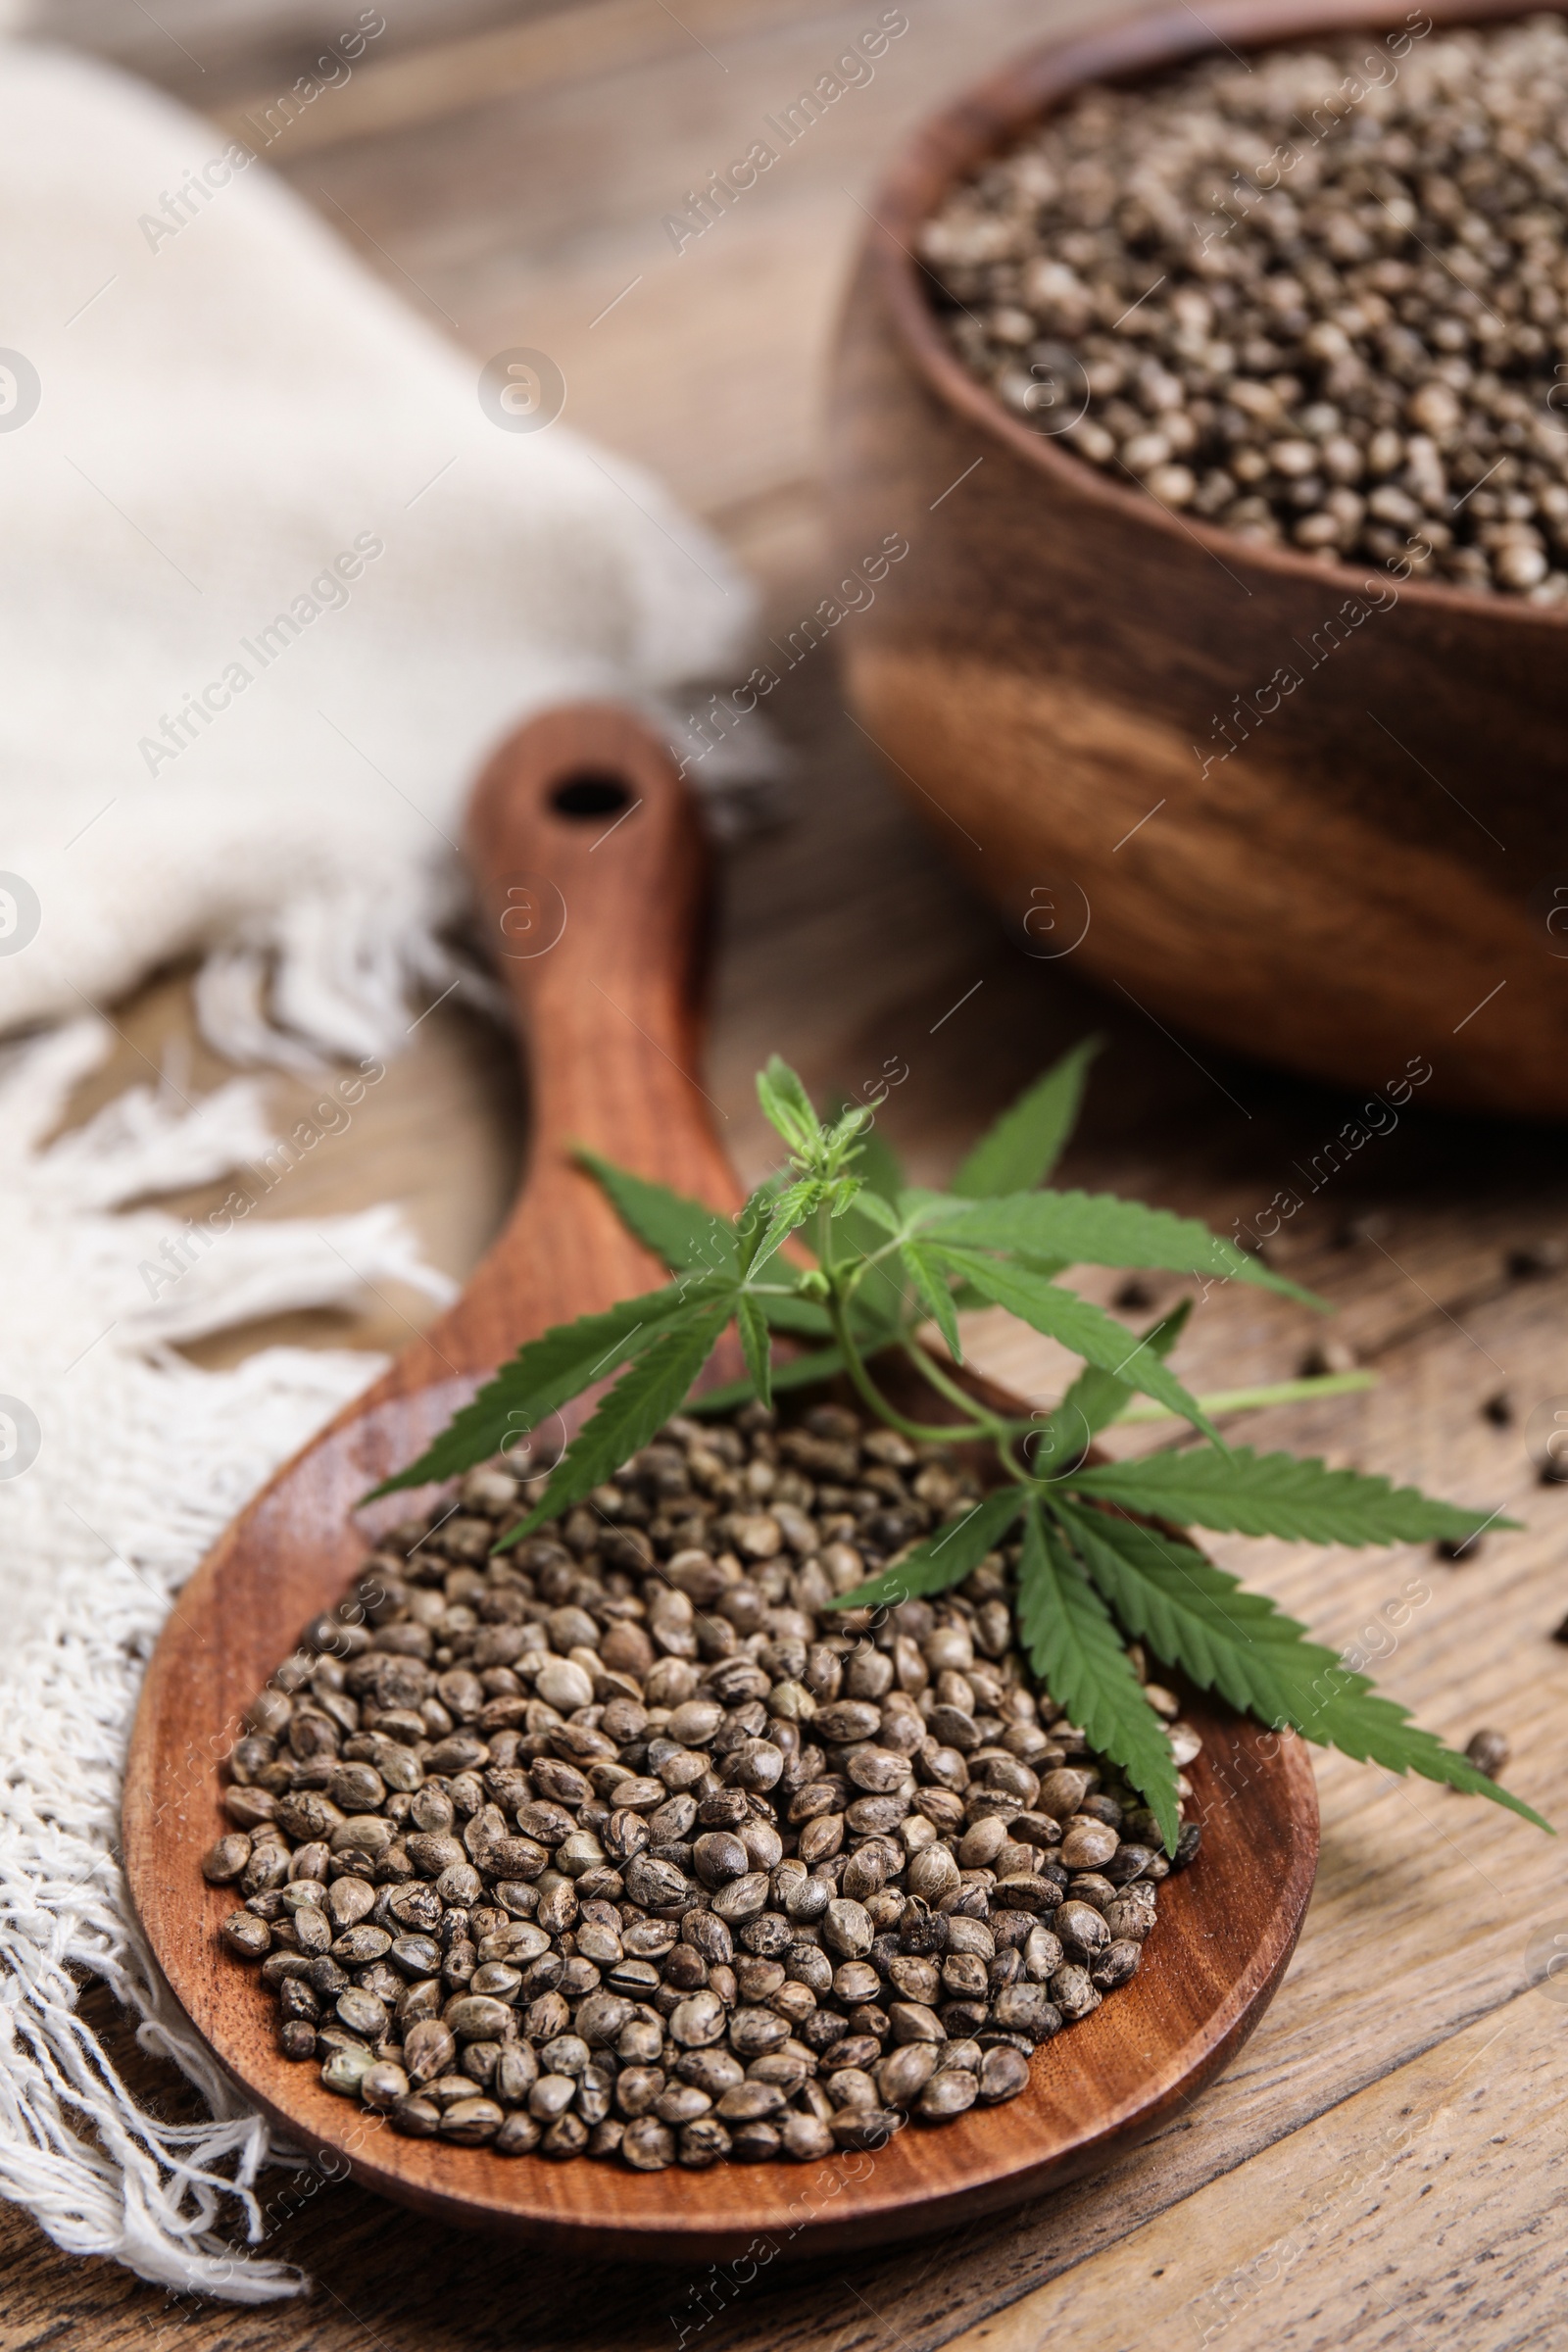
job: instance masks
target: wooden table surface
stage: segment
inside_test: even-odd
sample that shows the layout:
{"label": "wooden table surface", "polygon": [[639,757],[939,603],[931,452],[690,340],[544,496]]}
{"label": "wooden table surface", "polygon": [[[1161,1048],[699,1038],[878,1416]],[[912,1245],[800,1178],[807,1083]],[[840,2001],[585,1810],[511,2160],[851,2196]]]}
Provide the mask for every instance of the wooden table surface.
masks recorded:
{"label": "wooden table surface", "polygon": [[[1322,1757],[1323,1867],[1299,1953],[1264,2024],[1226,2078],[1149,2146],[1088,2185],[916,2252],[753,2278],[587,2270],[421,2226],[351,2186],[270,2174],[268,2249],[314,2274],[310,2301],[254,2308],[173,2300],[113,2264],[68,2260],[15,2211],[0,2218],[0,2345],[241,2352],[476,2352],[491,2345],[700,2352],[1031,2352],[1050,2341],[1103,2352],[1152,2340],[1243,2347],[1521,2347],[1568,2342],[1559,2252],[1568,2004],[1531,1983],[1531,1936],[1568,1925],[1564,1849],[1499,1810]],[[823,350],[878,161],[921,112],[1029,39],[1093,12],[1055,0],[906,0],[910,30],[732,218],[678,257],[661,218],[881,13],[786,0],[388,0],[388,25],[353,74],[270,151],[303,195],[354,228],[364,259],[481,359],[519,342],[549,350],[566,373],[571,420],[657,466],[758,574],[773,627],[790,625],[826,591],[814,431]],[[1568,1608],[1568,1489],[1540,1484],[1526,1442],[1531,1414],[1568,1392],[1568,1267],[1547,1245],[1568,1229],[1568,1186],[1557,1135],[1410,1114],[1309,1199],[1277,1261],[1335,1300],[1335,1331],[1381,1379],[1372,1395],[1256,1418],[1248,1436],[1390,1473],[1528,1521],[1454,1564],[1424,1553],[1226,1543],[1216,1546],[1332,1642],[1382,1655],[1385,1686],[1451,1740],[1496,1725],[1512,1741],[1511,1784],[1568,1824],[1568,1651],[1549,1638]],[[884,1117],[919,1177],[940,1179],[973,1125],[1090,1026],[1111,1040],[1067,1174],[1205,1215],[1222,1230],[1258,1214],[1349,1113],[1334,1094],[1172,1039],[1061,965],[1029,960],[966,899],[865,755],[822,653],[772,698],[795,763],[792,814],[728,858],[708,1084],[744,1175],[765,1159],[749,1075],[777,1047],[822,1090],[908,1064]],[[527,1144],[506,1040],[445,1006],[425,1020],[351,1130],[292,1176],[276,1213],[305,1215],[402,1199],[433,1258],[462,1277],[498,1222]],[[266,109],[353,12],[315,0],[164,0],[155,18],[100,0],[51,0],[43,28],[120,61],[232,123]],[[1290,1375],[1318,1332],[1306,1315],[1261,1294],[1218,1293],[1198,1314],[1177,1362],[1197,1386]],[[79,1101],[81,1113],[172,1052],[202,1084],[224,1073],[191,1033],[186,974],[172,972],[119,1010],[123,1046]],[[389,1294],[359,1315],[286,1318],[202,1349],[216,1363],[274,1337],[395,1348],[423,1305]],[[1048,1348],[978,1321],[975,1353],[1015,1387],[1053,1393]],[[188,2095],[172,2071],[139,2058],[104,1994],[86,2003],[147,2094],[176,2113]],[[280,1127],[305,1089],[275,1082]]]}

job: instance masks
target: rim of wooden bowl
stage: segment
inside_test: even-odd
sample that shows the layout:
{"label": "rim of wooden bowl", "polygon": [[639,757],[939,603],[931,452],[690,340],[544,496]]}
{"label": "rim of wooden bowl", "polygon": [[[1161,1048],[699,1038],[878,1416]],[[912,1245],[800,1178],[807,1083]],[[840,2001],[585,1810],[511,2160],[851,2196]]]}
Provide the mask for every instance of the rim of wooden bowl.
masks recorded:
{"label": "rim of wooden bowl", "polygon": [[[1395,575],[1338,559],[1327,564],[1291,550],[1251,541],[1197,518],[1178,518],[1144,491],[1125,486],[1013,417],[990,389],[965,368],[946,339],[926,282],[932,275],[913,250],[917,233],[955,184],[1091,83],[1135,84],[1231,45],[1258,54],[1313,37],[1402,27],[1410,15],[1394,0],[1213,0],[1202,21],[1187,9],[1131,16],[1029,49],[921,122],[879,186],[864,249],[880,274],[892,318],[906,355],[931,392],[1050,480],[1169,539],[1188,538],[1212,555],[1304,583],[1382,584]],[[1559,632],[1568,624],[1568,609],[1531,606],[1521,599],[1411,579],[1398,582],[1399,596],[1431,612]],[[1423,11],[1435,29],[1464,29],[1563,9],[1529,10],[1517,0],[1427,0]]]}

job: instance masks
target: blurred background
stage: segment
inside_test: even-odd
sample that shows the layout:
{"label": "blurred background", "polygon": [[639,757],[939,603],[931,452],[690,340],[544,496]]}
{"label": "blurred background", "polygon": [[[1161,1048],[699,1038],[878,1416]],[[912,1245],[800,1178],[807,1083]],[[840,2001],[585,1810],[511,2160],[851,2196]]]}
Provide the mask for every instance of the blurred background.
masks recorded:
{"label": "blurred background", "polygon": [[[791,630],[834,583],[819,483],[822,386],[836,317],[883,164],[925,114],[1029,42],[1119,11],[1062,0],[910,0],[871,77],[845,94],[711,231],[677,250],[664,220],[885,13],[877,4],[827,10],[797,0],[388,0],[384,9],[224,0],[161,0],[155,13],[103,0],[41,0],[28,28],[134,73],[246,139],[394,293],[479,363],[516,345],[548,352],[567,384],[564,421],[649,467],[726,543],[763,597],[760,641]],[[727,1146],[750,1180],[767,1163],[750,1074],[775,1049],[795,1060],[812,1087],[858,1089],[895,1060],[915,1066],[885,1115],[918,1171],[933,1178],[956,1161],[966,1134],[1089,1026],[1125,1028],[1116,1092],[1147,1120],[1163,1090],[1176,1119],[1193,1071],[1157,1032],[1127,1020],[1062,966],[1030,961],[966,894],[881,776],[869,745],[845,713],[830,642],[787,676],[767,707],[790,761],[784,819],[742,840],[726,859],[710,1078]],[[444,1005],[420,1022],[348,1135],[296,1170],[278,1213],[304,1215],[397,1197],[434,1262],[461,1279],[498,1224],[515,1184],[526,1125],[510,1044],[487,1024]],[[115,1014],[127,1043],[79,1095],[82,1115],[172,1055],[203,1086],[225,1073],[193,1031],[184,971],[170,973]],[[264,1339],[322,1337],[396,1348],[431,1305],[400,1291],[394,1305],[282,1318],[196,1346],[199,1361],[225,1363]],[[1093,1128],[1108,1143],[1117,1123],[1104,1085]],[[346,66],[341,35],[385,22]],[[291,1081],[277,1081],[278,1131],[286,1130]],[[199,1214],[222,1187],[172,1204]]]}

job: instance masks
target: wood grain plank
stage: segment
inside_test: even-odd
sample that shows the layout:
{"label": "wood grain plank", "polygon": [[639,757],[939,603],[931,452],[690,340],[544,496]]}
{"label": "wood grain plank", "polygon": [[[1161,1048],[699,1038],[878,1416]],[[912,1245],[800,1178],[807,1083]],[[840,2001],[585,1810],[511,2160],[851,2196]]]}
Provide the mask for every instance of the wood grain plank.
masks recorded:
{"label": "wood grain plank", "polygon": [[[154,12],[109,0],[36,0],[26,19],[33,34],[91,53],[150,79],[198,109],[212,110],[232,99],[270,101],[359,21],[362,0],[162,0]],[[368,54],[378,58],[413,50],[443,49],[472,40],[501,27],[564,12],[561,0],[397,0]]]}
{"label": "wood grain plank", "polygon": [[1244,2352],[1267,2345],[1289,2352],[1348,2352],[1396,2342],[1410,2352],[1455,2341],[1544,2347],[1562,2341],[1560,2214],[1568,2168],[1559,2122],[1568,2086],[1568,2041],[1561,2008],[1532,1991],[1438,2045],[1123,2240],[950,2341],[950,2352],[1035,2352],[1043,2340],[1079,2338],[1115,2352],[1162,2336]]}
{"label": "wood grain plank", "polygon": [[[327,109],[302,114],[278,147],[291,160],[319,147],[397,132],[501,98],[544,92],[607,70],[616,73],[667,59],[691,68],[694,48],[724,74],[736,48],[812,16],[832,24],[830,13],[795,0],[688,0],[678,17],[653,0],[588,0],[586,5],[511,12],[523,18],[438,42],[429,40],[392,55],[375,48]],[[238,137],[245,137],[247,121],[269,103],[270,84],[264,81],[223,106],[218,119]]]}
{"label": "wood grain plank", "polygon": [[380,134],[336,140],[355,83],[321,106],[317,121],[336,141],[294,159],[284,140],[276,151],[283,173],[411,300],[407,274],[427,298],[428,315],[481,358],[517,344],[549,351],[567,380],[566,420],[650,465],[704,513],[816,472],[820,378],[845,275],[866,221],[861,206],[886,154],[939,95],[1046,28],[1081,18],[1083,0],[915,0],[908,32],[891,46],[864,85],[848,91],[717,223],[677,253],[663,224],[692,189],[764,133],[764,122],[815,81],[876,14],[864,7],[784,14],[714,62],[688,44],[649,57],[593,56],[577,75],[534,89],[478,84],[466,104]]}

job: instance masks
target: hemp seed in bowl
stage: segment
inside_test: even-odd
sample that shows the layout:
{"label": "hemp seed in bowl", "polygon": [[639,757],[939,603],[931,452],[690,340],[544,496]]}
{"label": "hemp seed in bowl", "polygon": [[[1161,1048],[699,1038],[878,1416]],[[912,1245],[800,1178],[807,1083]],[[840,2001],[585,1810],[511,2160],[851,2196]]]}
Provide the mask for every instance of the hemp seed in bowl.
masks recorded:
{"label": "hemp seed in bowl", "polygon": [[[228,1763],[227,1831],[204,1856],[204,1874],[241,1898],[220,1933],[277,1998],[281,2048],[403,2132],[509,2154],[612,2158],[642,2172],[880,2146],[908,2117],[935,2125],[1022,2091],[1032,2052],[1136,1974],[1168,1869],[1151,1814],[1037,1686],[1012,1638],[1010,1556],[995,1553],[953,1591],[873,1613],[828,1607],[931,1529],[972,1511],[979,1488],[952,1459],[828,1403],[789,1425],[754,1404],[726,1420],[675,1419],[583,1507],[500,1555],[491,1546],[525,1511],[524,1490],[502,1461],[467,1475],[456,1499],[397,1528],[259,1694]],[[1200,1744],[1167,1690],[1145,1685],[1182,1767]],[[1200,1830],[1188,1825],[1174,1867],[1196,1854]]]}
{"label": "hemp seed in bowl", "polygon": [[959,358],[1014,415],[1166,508],[1305,555],[1556,607],[1568,597],[1568,27],[1554,15],[1485,29],[1440,30],[1416,11],[1401,29],[1201,63],[1134,88],[1089,87],[950,197],[920,238],[945,327]]}

